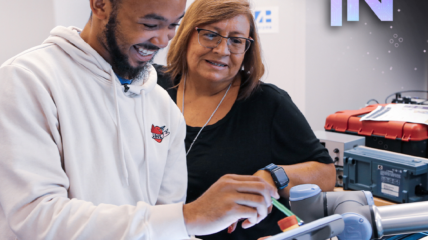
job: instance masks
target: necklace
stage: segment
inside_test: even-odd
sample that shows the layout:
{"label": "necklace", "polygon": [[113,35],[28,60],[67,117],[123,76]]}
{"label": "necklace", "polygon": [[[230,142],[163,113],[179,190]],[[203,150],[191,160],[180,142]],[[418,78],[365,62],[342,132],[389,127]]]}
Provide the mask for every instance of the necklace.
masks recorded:
{"label": "necklace", "polygon": [[[186,156],[188,155],[191,149],[198,137],[202,131],[207,125],[210,121],[220,106],[225,98],[228,92],[231,87],[232,83],[231,82],[227,89],[223,97],[214,111],[211,115],[207,122],[206,122],[197,134],[195,138],[192,142],[186,154]],[[184,102],[185,94],[184,96],[186,84],[186,76],[184,79],[183,95],[182,100],[182,113],[184,117]]]}

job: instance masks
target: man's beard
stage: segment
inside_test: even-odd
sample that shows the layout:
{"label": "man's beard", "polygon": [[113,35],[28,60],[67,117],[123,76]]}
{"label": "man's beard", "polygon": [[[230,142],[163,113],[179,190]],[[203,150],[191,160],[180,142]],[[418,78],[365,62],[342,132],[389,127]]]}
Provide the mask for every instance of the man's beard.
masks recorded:
{"label": "man's beard", "polygon": [[[122,35],[118,31],[118,27],[119,23],[117,19],[116,13],[112,12],[108,22],[103,33],[111,59],[111,64],[113,69],[118,76],[131,80],[143,78],[147,74],[149,66],[153,61],[154,55],[151,60],[140,66],[136,67],[131,66],[128,56],[122,53],[117,40]],[[141,44],[148,49],[152,49],[156,50],[159,49],[155,45]]]}

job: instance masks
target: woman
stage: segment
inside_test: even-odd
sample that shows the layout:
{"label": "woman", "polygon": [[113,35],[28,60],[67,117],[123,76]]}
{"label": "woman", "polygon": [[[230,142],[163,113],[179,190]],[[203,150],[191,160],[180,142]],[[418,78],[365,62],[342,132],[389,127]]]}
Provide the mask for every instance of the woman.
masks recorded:
{"label": "woman", "polygon": [[[264,73],[258,36],[248,0],[196,0],[189,8],[174,39],[171,43],[167,61],[168,65],[166,69],[158,66],[158,84],[165,88],[183,113],[187,124],[186,144],[189,182],[188,187],[187,201],[191,202],[196,199],[223,175],[230,173],[246,175],[257,174],[274,185],[270,172],[260,169],[271,163],[282,166],[290,179],[290,186],[278,192],[283,196],[283,203],[287,205],[289,187],[305,183],[316,183],[324,190],[333,190],[335,179],[335,171],[328,153],[315,137],[304,117],[291,100],[287,93],[273,85],[259,82]],[[235,225],[217,234],[201,237],[205,239],[256,239],[263,236],[276,234],[280,232],[276,222],[285,216],[274,208],[272,213],[258,225],[245,230]]]}

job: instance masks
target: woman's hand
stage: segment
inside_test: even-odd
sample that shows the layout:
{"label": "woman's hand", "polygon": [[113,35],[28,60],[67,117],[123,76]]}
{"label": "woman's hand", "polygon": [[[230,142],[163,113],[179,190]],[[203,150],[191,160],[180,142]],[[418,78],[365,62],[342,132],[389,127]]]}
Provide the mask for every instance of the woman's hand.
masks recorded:
{"label": "woman's hand", "polygon": [[270,172],[266,170],[258,170],[257,172],[253,174],[253,176],[257,176],[263,179],[271,185],[276,188],[276,186],[273,180]]}
{"label": "woman's hand", "polygon": [[[271,172],[269,172],[265,170],[260,170],[253,174],[253,176],[257,176],[263,179],[264,180],[276,189],[277,188],[274,182],[270,173]],[[271,213],[273,206],[272,204],[268,209],[269,214]]]}
{"label": "woman's hand", "polygon": [[[270,172],[269,172],[265,170],[259,170],[254,174],[252,175],[262,178],[264,180],[276,189],[277,188],[271,176]],[[270,214],[272,210],[273,206],[272,204],[268,209],[268,213]]]}

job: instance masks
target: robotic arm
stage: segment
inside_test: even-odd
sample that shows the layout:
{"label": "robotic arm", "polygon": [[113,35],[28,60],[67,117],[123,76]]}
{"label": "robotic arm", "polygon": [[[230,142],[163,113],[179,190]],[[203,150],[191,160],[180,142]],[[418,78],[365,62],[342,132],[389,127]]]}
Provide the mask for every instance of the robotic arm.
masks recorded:
{"label": "robotic arm", "polygon": [[[292,211],[303,220],[306,224],[301,227],[275,236],[269,239],[275,240],[286,239],[325,239],[336,235],[340,240],[357,239],[365,240],[382,238],[383,236],[421,232],[428,231],[428,202],[411,203],[380,207],[375,207],[372,194],[366,191],[332,192],[322,192],[317,185],[309,184],[294,186],[290,191],[290,203]],[[327,231],[334,228],[336,232]],[[343,220],[343,224],[338,223]]]}

